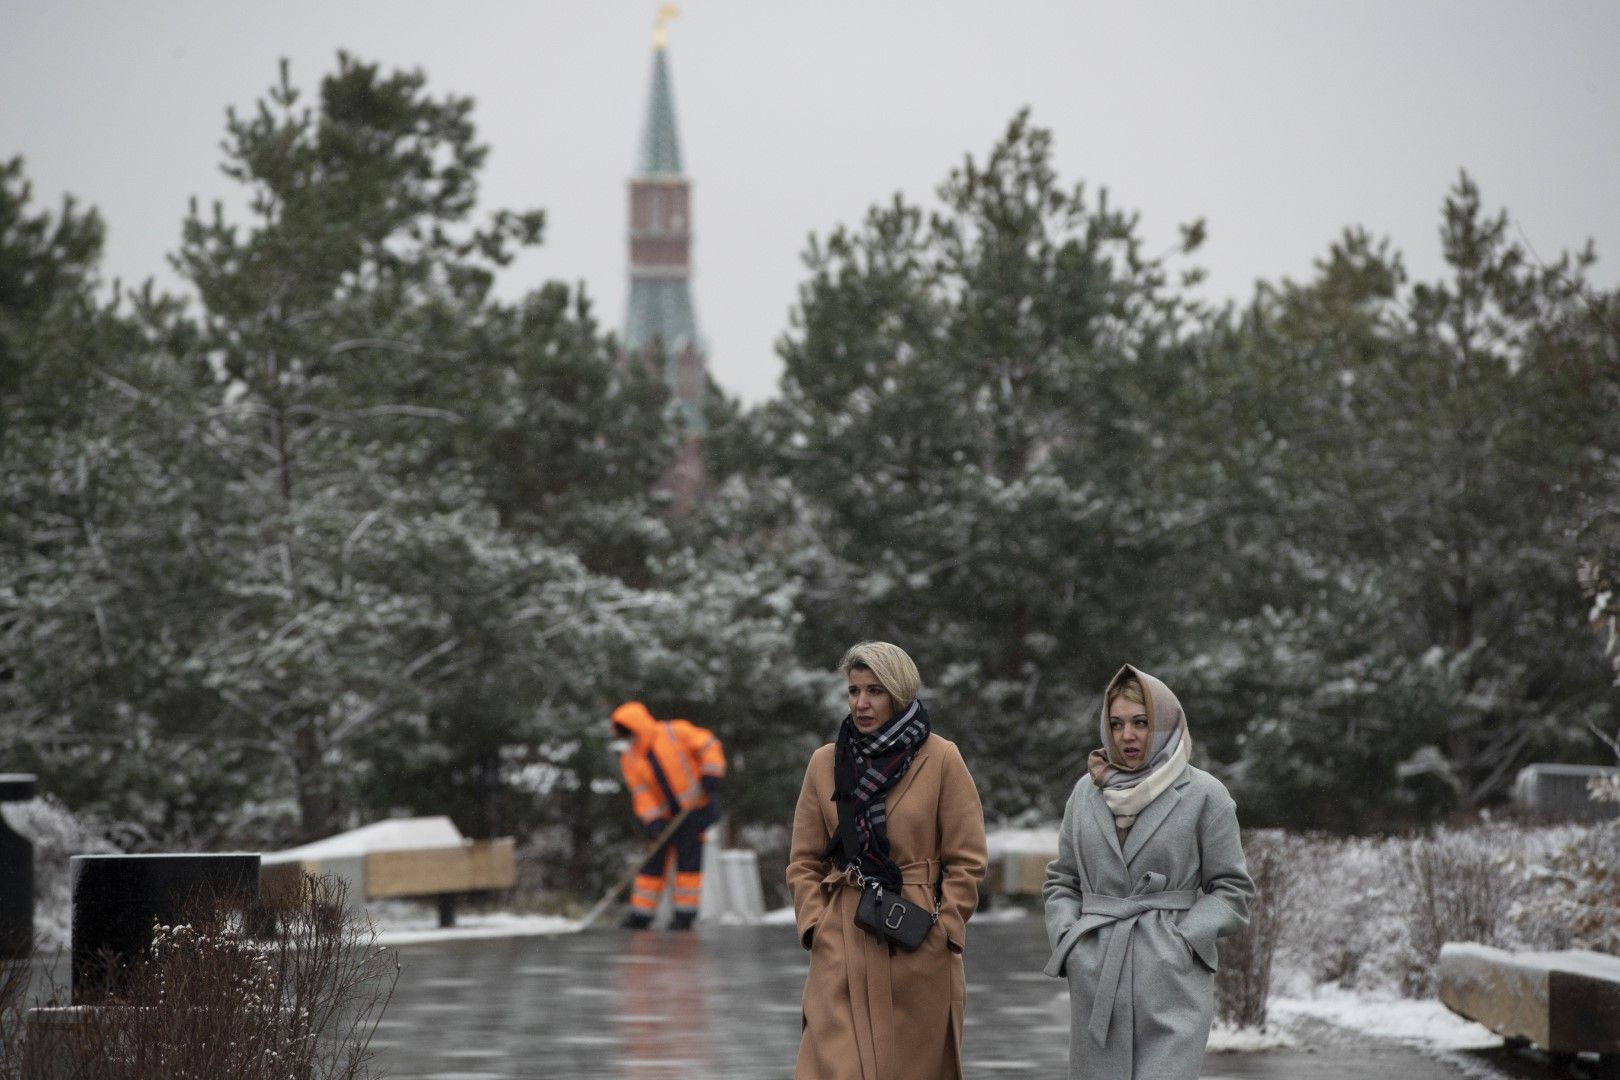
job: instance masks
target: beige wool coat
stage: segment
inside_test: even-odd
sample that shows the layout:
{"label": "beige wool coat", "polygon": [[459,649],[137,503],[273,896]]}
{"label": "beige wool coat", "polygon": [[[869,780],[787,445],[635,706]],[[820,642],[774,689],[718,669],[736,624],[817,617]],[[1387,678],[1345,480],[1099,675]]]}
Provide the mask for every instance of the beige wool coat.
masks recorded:
{"label": "beige wool coat", "polygon": [[977,789],[955,744],[931,733],[887,798],[887,830],[892,857],[902,871],[905,899],[931,909],[939,883],[940,918],[918,950],[894,952],[852,922],[861,891],[845,882],[833,863],[822,858],[837,832],[833,744],[824,745],[812,755],[795,812],[787,879],[793,898],[800,941],[811,953],[802,1007],[802,1034],[795,1075],[798,1080],[943,1080],[962,1077],[961,1044],[965,996],[963,960],[966,924],[977,905],[979,883],[988,865],[983,817]]}

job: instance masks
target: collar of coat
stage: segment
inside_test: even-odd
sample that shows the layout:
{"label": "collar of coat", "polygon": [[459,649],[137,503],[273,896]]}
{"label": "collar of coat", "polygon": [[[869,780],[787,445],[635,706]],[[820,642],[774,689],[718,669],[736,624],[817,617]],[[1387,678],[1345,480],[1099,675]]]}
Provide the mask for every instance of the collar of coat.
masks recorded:
{"label": "collar of coat", "polygon": [[1087,778],[1080,786],[1086,791],[1093,823],[1106,838],[1127,865],[1177,807],[1183,796],[1183,790],[1192,780],[1194,770],[1190,763],[1169,787],[1142,810],[1131,827],[1123,847],[1119,843],[1113,813],[1099,788]]}

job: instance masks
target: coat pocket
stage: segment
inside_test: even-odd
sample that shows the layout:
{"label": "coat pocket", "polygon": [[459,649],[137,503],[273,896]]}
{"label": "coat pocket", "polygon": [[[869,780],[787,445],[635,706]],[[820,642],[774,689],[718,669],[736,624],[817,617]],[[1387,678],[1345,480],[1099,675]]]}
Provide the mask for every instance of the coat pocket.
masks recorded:
{"label": "coat pocket", "polygon": [[1052,952],[1047,963],[1043,969],[1044,974],[1057,978],[1063,978],[1069,956],[1082,935],[1084,929],[1080,921],[1077,921],[1064,930]]}
{"label": "coat pocket", "polygon": [[1215,969],[1206,962],[1187,936],[1183,933],[1178,922],[1170,922],[1171,933],[1185,954],[1188,971],[1197,971],[1208,974],[1213,975]]}
{"label": "coat pocket", "polygon": [[825,902],[823,908],[812,925],[806,932],[805,939],[801,941],[801,945],[808,950],[813,949],[815,940],[821,936],[821,932],[833,910],[838,906],[837,899],[837,892],[825,896]]}

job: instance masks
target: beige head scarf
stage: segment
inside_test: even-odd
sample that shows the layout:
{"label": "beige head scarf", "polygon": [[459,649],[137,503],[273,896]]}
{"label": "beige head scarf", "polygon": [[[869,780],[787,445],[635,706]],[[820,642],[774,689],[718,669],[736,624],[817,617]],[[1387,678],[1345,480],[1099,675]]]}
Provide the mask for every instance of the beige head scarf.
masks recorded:
{"label": "beige head scarf", "polygon": [[[1101,748],[1090,752],[1087,771],[1100,789],[1119,829],[1128,829],[1143,810],[1178,778],[1187,766],[1190,753],[1190,736],[1182,706],[1172,691],[1159,679],[1127,664],[1112,679],[1105,694],[1100,719]],[[1149,746],[1144,763],[1133,769],[1126,766],[1115,751],[1109,728],[1108,701],[1116,685],[1133,675],[1142,689],[1149,721]]]}

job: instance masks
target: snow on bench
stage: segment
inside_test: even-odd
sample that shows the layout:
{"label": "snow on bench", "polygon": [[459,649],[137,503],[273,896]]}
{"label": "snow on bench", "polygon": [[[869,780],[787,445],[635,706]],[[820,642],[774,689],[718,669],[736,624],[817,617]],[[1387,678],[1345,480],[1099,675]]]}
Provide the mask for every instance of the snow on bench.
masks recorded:
{"label": "snow on bench", "polygon": [[1509,1040],[1527,1040],[1554,1054],[1594,1053],[1603,1054],[1605,1071],[1620,1065],[1620,1006],[1620,957],[1582,950],[1543,952],[1513,952],[1471,943],[1445,943],[1439,958],[1440,1000],[1452,1010],[1487,1027]]}
{"label": "snow on bench", "polygon": [[294,888],[302,874],[320,876],[330,873],[346,883],[351,900],[415,897],[438,897],[441,926],[454,925],[454,897],[465,892],[511,888],[515,883],[515,842],[510,836],[484,841],[467,841],[447,816],[386,820],[294,848],[261,856],[261,892],[268,897]]}

